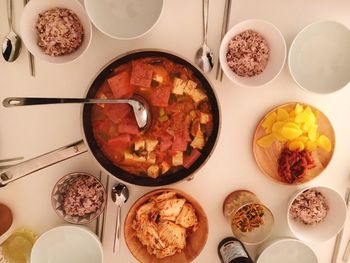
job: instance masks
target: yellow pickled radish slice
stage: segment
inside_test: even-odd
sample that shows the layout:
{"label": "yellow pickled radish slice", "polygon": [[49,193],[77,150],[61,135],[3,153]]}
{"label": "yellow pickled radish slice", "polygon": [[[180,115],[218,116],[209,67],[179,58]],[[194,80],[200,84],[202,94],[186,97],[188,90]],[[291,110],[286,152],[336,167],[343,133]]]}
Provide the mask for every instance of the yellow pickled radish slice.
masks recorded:
{"label": "yellow pickled radish slice", "polygon": [[281,135],[288,139],[289,140],[293,140],[300,136],[302,133],[303,132],[299,129],[292,128],[288,127],[283,127],[281,130]]}
{"label": "yellow pickled radish slice", "polygon": [[322,136],[321,134],[317,140],[317,145],[321,147],[323,149],[328,152],[330,152],[332,148],[332,145],[330,140],[327,136],[323,135]]}
{"label": "yellow pickled radish slice", "polygon": [[282,122],[279,121],[275,122],[272,126],[272,132],[280,132],[282,128],[285,124],[285,122]]}
{"label": "yellow pickled radish slice", "polygon": [[302,112],[296,115],[295,119],[295,123],[301,123],[310,122],[312,123],[311,119],[310,114],[309,114],[304,111],[305,112]]}
{"label": "yellow pickled radish slice", "polygon": [[267,129],[271,129],[271,128],[273,124],[276,120],[277,115],[276,112],[271,112],[273,113],[269,114],[263,122],[262,125],[263,128]]}
{"label": "yellow pickled radish slice", "polygon": [[274,134],[277,140],[281,142],[286,142],[287,140],[287,138],[286,138],[279,133],[281,132],[275,132],[271,133]]}
{"label": "yellow pickled radish slice", "polygon": [[296,115],[302,112],[304,111],[302,110],[304,110],[302,105],[298,104],[296,104],[294,111]]}
{"label": "yellow pickled radish slice", "polygon": [[309,152],[316,150],[317,146],[317,142],[315,141],[307,141],[306,144],[306,150],[311,151]]}
{"label": "yellow pickled radish slice", "polygon": [[304,132],[308,133],[309,129],[312,124],[311,122],[305,122],[304,125],[303,123],[301,127]]}
{"label": "yellow pickled radish slice", "polygon": [[303,151],[305,147],[304,143],[298,140],[290,142],[288,146],[289,150],[294,151]]}
{"label": "yellow pickled radish slice", "polygon": [[282,126],[285,127],[286,127],[294,129],[298,129],[299,130],[300,128],[301,127],[297,124],[293,122],[287,122]]}
{"label": "yellow pickled radish slice", "polygon": [[289,113],[284,109],[278,109],[277,112],[277,121],[285,121],[289,119]]}
{"label": "yellow pickled radish slice", "polygon": [[269,134],[261,138],[257,141],[258,145],[264,148],[266,148],[270,146],[271,146],[271,145],[276,139],[276,138],[275,134],[271,133],[272,134]]}
{"label": "yellow pickled radish slice", "polygon": [[316,141],[317,137],[317,132],[318,126],[317,124],[313,124],[309,127],[308,132],[308,137],[310,141]]}

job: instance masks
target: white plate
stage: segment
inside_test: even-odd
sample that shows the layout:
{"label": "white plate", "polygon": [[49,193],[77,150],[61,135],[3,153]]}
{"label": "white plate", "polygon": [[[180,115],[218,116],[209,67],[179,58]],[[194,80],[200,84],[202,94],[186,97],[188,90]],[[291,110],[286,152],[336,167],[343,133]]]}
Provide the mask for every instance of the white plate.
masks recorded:
{"label": "white plate", "polygon": [[118,39],[133,39],[142,36],[151,30],[158,21],[162,11],[163,5],[163,0],[89,0],[85,0],[84,3],[88,14],[92,22],[100,31],[109,36]]}
{"label": "white plate", "polygon": [[[70,62],[76,59],[82,55],[88,48],[90,44],[92,36],[92,27],[88,16],[85,10],[81,4],[76,0],[31,0],[25,7],[22,14],[20,23],[20,27],[21,37],[24,43],[28,50],[32,53],[34,57],[52,63],[65,63]],[[84,31],[84,36],[83,41],[81,45],[77,50],[70,54],[61,56],[50,56],[44,53],[42,49],[37,45],[37,33],[35,27],[38,17],[40,13],[56,7],[70,9],[76,14],[80,21],[83,27]]]}
{"label": "white plate", "polygon": [[264,249],[258,258],[257,263],[282,263],[280,262],[287,263],[317,263],[318,261],[316,255],[310,247],[298,240],[292,239],[281,239],[271,244]]}
{"label": "white plate", "polygon": [[311,92],[324,94],[334,92],[344,87],[350,80],[350,30],[340,23],[332,21],[320,21],[312,24],[303,29],[295,38],[290,48],[288,61],[290,72],[296,83],[303,89]]}
{"label": "white plate", "polygon": [[69,226],[68,225],[54,228],[41,235],[34,245],[31,254],[31,262],[34,263],[103,263],[103,252],[101,243],[95,235],[85,228],[76,226]]}

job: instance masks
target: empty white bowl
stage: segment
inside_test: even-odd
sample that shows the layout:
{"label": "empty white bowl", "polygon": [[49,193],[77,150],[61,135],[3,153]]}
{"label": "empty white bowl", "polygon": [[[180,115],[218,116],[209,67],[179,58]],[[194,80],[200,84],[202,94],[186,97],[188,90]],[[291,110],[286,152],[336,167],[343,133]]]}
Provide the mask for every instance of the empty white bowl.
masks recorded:
{"label": "empty white bowl", "polygon": [[[285,40],[278,28],[269,22],[261,20],[252,19],[250,20],[246,20],[239,23],[232,27],[226,34],[221,42],[219,58],[221,66],[225,75],[237,85],[247,87],[259,87],[267,84],[276,78],[282,70],[286,59],[287,51]],[[251,77],[243,77],[239,76],[232,71],[228,65],[226,57],[228,50],[228,46],[231,39],[238,34],[249,29],[254,30],[262,35],[269,45],[270,51],[270,56],[266,67],[263,72],[258,75]]]}
{"label": "empty white bowl", "polygon": [[143,36],[153,28],[159,19],[163,8],[163,0],[88,0],[84,0],[84,4],[88,14],[93,24],[103,33],[113,38],[122,40],[133,39]]}
{"label": "empty white bowl", "polygon": [[288,62],[291,75],[297,84],[304,90],[316,93],[325,94],[334,92],[341,89],[349,83],[350,79],[350,30],[340,23],[333,21],[320,21],[312,24],[304,28],[295,38],[290,48]]}
{"label": "empty white bowl", "polygon": [[94,233],[82,227],[66,225],[57,227],[50,230],[41,235],[35,243],[31,253],[31,262],[36,263],[89,263],[103,263],[103,251],[101,243]]}
{"label": "empty white bowl", "polygon": [[[85,10],[81,4],[76,0],[31,0],[25,7],[22,14],[20,23],[20,27],[21,37],[24,43],[28,50],[32,53],[34,57],[51,63],[65,63],[70,62],[76,59],[82,55],[88,48],[90,44],[92,36],[92,27],[88,16]],[[51,9],[57,7],[70,9],[76,14],[80,21],[83,27],[84,31],[84,35],[82,43],[80,47],[76,50],[70,54],[65,55],[61,56],[50,56],[44,53],[44,52],[37,44],[37,34],[35,26],[38,19],[38,15],[43,12]]]}
{"label": "empty white bowl", "polygon": [[[347,207],[343,197],[335,190],[333,188],[326,186],[319,186],[315,187],[309,187],[299,190],[292,195],[289,202],[288,209],[287,218],[289,227],[292,233],[299,239],[309,243],[316,244],[324,242],[334,237],[343,227],[346,219],[347,213]],[[328,206],[328,211],[327,215],[322,222],[315,225],[306,225],[297,221],[291,217],[290,213],[290,209],[293,202],[297,197],[305,191],[311,189],[318,191],[323,195]]]}
{"label": "empty white bowl", "polygon": [[280,239],[276,241],[270,242],[266,245],[260,254],[258,258],[257,263],[281,263],[279,262],[288,263],[318,263],[317,257],[312,249],[301,241],[295,239],[291,239]]}

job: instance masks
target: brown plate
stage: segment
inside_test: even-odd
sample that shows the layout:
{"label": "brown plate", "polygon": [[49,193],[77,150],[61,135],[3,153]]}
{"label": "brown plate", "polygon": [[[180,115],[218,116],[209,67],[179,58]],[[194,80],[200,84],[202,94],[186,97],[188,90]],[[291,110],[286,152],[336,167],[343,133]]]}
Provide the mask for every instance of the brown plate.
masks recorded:
{"label": "brown plate", "polygon": [[319,112],[318,119],[318,131],[322,134],[326,135],[330,140],[332,144],[332,149],[329,153],[319,148],[312,152],[312,156],[315,162],[316,167],[307,171],[305,176],[291,184],[287,183],[278,173],[278,160],[280,153],[285,144],[277,141],[267,148],[260,147],[257,143],[258,140],[265,135],[265,131],[262,125],[263,122],[270,113],[280,108],[290,110],[294,108],[297,103],[294,103],[289,103],[281,105],[269,111],[259,123],[256,128],[253,140],[253,153],[258,166],[263,173],[272,180],[283,184],[292,185],[304,184],[304,183],[308,182],[318,176],[328,165],[333,155],[335,146],[335,134],[332,125],[327,117],[318,109],[310,105],[303,103],[298,103],[303,106],[310,106],[311,110]]}
{"label": "brown plate", "polygon": [[[126,217],[124,225],[124,235],[126,243],[130,251],[139,262],[146,263],[184,263],[193,261],[200,253],[206,243],[208,235],[208,222],[206,214],[200,204],[187,194],[179,190],[170,188],[161,188],[148,193],[138,199],[130,209]],[[195,210],[198,221],[198,229],[187,237],[185,249],[171,256],[160,259],[157,259],[155,256],[148,253],[146,247],[142,245],[136,235],[136,231],[132,227],[132,223],[136,215],[136,210],[152,196],[162,193],[165,191],[175,191],[180,196],[184,197],[192,205]]]}

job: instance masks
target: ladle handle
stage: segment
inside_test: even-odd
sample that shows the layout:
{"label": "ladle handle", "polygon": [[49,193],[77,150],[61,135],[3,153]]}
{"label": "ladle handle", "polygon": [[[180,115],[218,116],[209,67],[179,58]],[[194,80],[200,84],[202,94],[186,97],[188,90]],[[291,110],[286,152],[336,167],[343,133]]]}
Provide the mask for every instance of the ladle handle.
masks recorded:
{"label": "ladle handle", "polygon": [[120,241],[121,223],[121,205],[118,205],[117,208],[117,212],[116,225],[114,241],[113,249],[113,253],[118,254],[120,250]]}
{"label": "ladle handle", "polygon": [[70,103],[84,103],[88,104],[101,103],[131,103],[132,99],[97,99],[75,98],[50,98],[30,97],[8,97],[3,100],[3,106],[6,107],[22,106],[35,105],[53,104]]}
{"label": "ladle handle", "polygon": [[82,140],[77,142],[58,149],[42,155],[26,161],[19,163],[8,168],[0,170],[0,187],[4,186],[11,182],[37,171],[73,157],[80,154],[87,152],[87,148],[84,142]]}
{"label": "ladle handle", "polygon": [[7,9],[8,19],[9,27],[11,31],[13,30],[12,19],[12,0],[7,0]]}

